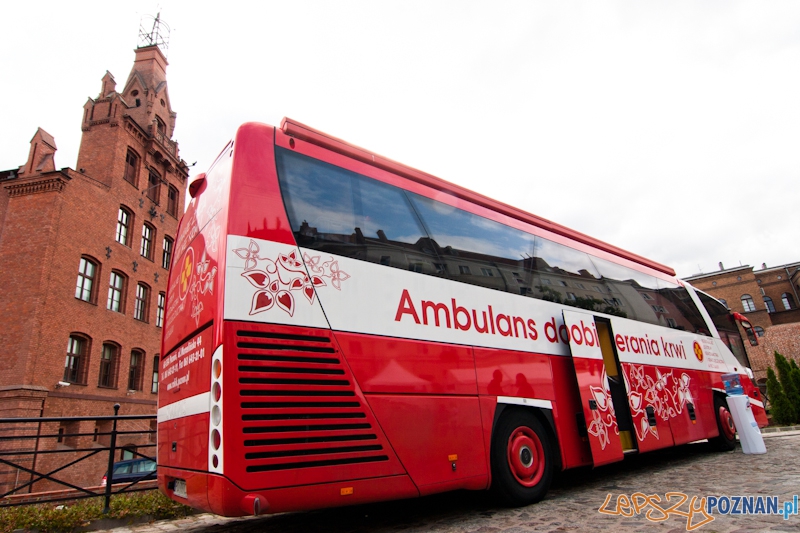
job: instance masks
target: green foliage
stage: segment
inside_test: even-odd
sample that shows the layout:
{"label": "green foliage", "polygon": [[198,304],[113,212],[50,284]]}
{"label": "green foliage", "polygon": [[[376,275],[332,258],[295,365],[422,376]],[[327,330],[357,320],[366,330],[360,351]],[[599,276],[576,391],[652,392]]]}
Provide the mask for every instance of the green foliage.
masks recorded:
{"label": "green foliage", "polygon": [[186,516],[192,513],[192,509],[169,499],[158,490],[112,496],[109,515],[103,515],[103,498],[95,498],[72,501],[64,503],[39,504],[14,507],[0,508],[0,533],[8,533],[16,529],[36,529],[44,533],[72,531],[76,527],[84,526],[95,520],[107,518],[114,519],[132,519],[142,517],[150,517],[154,519],[177,518]]}
{"label": "green foliage", "polygon": [[796,419],[796,412],[793,405],[789,401],[772,368],[767,368],[767,392],[771,406],[770,413],[775,423],[781,425],[793,424]]}
{"label": "green foliage", "polygon": [[794,409],[795,419],[789,423],[792,423],[800,421],[798,417],[800,414],[800,390],[792,376],[793,371],[791,365],[784,356],[777,352],[774,352],[775,364],[778,374],[779,381],[788,401]]}

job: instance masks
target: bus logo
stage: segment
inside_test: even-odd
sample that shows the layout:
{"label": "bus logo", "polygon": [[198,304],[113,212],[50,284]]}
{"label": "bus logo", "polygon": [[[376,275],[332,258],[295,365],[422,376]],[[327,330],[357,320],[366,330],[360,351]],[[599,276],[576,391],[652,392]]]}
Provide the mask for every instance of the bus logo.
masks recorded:
{"label": "bus logo", "polygon": [[185,298],[189,288],[190,287],[194,264],[193,250],[192,248],[188,248],[184,258],[180,273],[180,292],[182,301]]}
{"label": "bus logo", "polygon": [[700,345],[696,340],[693,344],[693,350],[696,357],[697,357],[698,361],[702,362],[704,357],[703,351],[701,346]]}

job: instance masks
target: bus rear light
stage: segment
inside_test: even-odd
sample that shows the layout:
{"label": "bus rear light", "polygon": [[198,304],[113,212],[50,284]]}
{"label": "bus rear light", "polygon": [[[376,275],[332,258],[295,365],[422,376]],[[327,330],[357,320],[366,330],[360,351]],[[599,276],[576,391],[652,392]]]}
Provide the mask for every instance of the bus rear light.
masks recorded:
{"label": "bus rear light", "polygon": [[223,449],[223,426],[224,424],[223,417],[222,376],[223,354],[223,348],[221,344],[215,351],[212,357],[212,365],[211,388],[208,451],[208,468],[210,472],[224,474]]}

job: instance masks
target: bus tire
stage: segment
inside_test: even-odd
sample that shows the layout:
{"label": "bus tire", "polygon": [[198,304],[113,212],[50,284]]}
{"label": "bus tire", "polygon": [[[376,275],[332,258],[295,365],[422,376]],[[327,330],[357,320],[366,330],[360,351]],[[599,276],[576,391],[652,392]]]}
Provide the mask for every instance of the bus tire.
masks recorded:
{"label": "bus tire", "polygon": [[545,428],[533,413],[528,410],[514,409],[504,413],[496,425],[493,437],[491,453],[492,481],[491,490],[503,504],[516,507],[527,505],[540,501],[548,490],[554,471],[554,454],[551,439]]}
{"label": "bus tire", "polygon": [[736,431],[732,416],[728,408],[727,400],[718,395],[714,395],[714,401],[715,417],[719,432],[719,436],[709,440],[712,448],[718,451],[731,451],[735,448],[736,440],[735,435]]}

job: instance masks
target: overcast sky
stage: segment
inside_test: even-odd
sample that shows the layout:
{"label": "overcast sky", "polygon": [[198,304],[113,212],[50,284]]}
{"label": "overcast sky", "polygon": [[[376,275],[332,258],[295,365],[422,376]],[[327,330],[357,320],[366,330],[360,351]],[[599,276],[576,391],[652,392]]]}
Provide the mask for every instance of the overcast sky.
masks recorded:
{"label": "overcast sky", "polygon": [[337,1],[115,2],[49,1],[1,3],[4,45],[0,49],[0,169],[11,169],[26,162],[31,137],[40,126],[54,136],[57,144],[56,166],[75,168],[83,103],[98,96],[105,71],[111,71],[121,92],[132,65],[141,17],[158,11],[171,28],[167,75],[182,157],[201,173],[243,121],[261,121],[276,125],[284,115],[380,154],[674,267],[680,276],[746,264],[775,266],[800,260],[798,192],[800,164],[800,2],[685,2]]}

